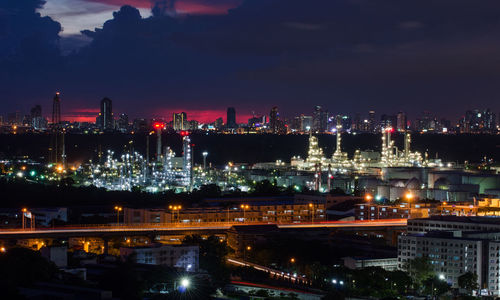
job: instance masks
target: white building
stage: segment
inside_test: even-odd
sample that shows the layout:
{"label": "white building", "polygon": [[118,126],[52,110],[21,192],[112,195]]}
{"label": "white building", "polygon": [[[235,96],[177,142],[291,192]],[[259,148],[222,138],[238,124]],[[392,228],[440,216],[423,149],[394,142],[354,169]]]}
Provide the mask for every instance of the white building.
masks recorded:
{"label": "white building", "polygon": [[458,287],[458,277],[467,272],[475,273],[478,277],[478,283],[482,290],[483,295],[500,296],[500,218],[484,217],[469,217],[441,216],[424,219],[416,219],[408,220],[408,234],[399,236],[398,241],[398,269],[406,269],[406,263],[413,259],[421,257],[428,257],[436,273],[454,287]]}
{"label": "white building", "polygon": [[191,272],[196,272],[199,268],[199,246],[172,245],[154,244],[149,246],[131,247],[120,247],[120,257],[124,260],[130,259],[132,262],[140,264],[162,265],[176,268]]}
{"label": "white building", "polygon": [[63,268],[67,267],[68,263],[67,254],[67,247],[63,247],[51,246],[49,247],[45,246],[40,249],[41,256],[52,262],[58,267]]}
{"label": "white building", "polygon": [[408,234],[423,233],[434,231],[500,231],[500,218],[496,217],[472,217],[450,216],[431,216],[430,218],[418,219],[409,219],[407,225],[407,230]]}

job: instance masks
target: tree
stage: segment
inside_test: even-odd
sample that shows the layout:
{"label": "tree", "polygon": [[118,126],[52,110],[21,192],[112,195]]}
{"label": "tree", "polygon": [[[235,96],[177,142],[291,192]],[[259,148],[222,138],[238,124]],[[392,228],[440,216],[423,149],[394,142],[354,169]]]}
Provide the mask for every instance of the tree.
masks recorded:
{"label": "tree", "polygon": [[226,263],[226,257],[229,251],[227,243],[221,242],[219,238],[215,236],[211,236],[205,239],[198,235],[185,236],[184,244],[199,245],[199,251],[200,269],[206,270],[212,277],[216,287],[223,286],[229,282],[230,273]]}
{"label": "tree", "polygon": [[199,189],[198,193],[204,197],[207,198],[216,198],[221,196],[221,190],[219,186],[215,184],[209,184],[207,185],[202,185]]}
{"label": "tree", "polygon": [[435,273],[428,257],[420,257],[409,261],[406,263],[405,268],[408,272],[413,281],[414,286],[421,287],[424,281],[435,276]]}
{"label": "tree", "polygon": [[0,278],[11,286],[17,287],[18,286],[28,286],[38,281],[49,281],[54,279],[59,271],[57,267],[51,262],[42,257],[40,253],[26,248],[11,248],[5,253],[0,255]]}
{"label": "tree", "polygon": [[425,293],[428,294],[435,296],[439,296],[445,293],[450,290],[450,287],[447,282],[441,279],[436,276],[431,276],[433,277],[429,277],[422,282],[424,289]]}
{"label": "tree", "polygon": [[479,287],[478,282],[478,278],[477,274],[470,272],[466,272],[458,277],[458,286],[463,289],[467,290],[468,294],[471,295],[473,290],[477,290]]}

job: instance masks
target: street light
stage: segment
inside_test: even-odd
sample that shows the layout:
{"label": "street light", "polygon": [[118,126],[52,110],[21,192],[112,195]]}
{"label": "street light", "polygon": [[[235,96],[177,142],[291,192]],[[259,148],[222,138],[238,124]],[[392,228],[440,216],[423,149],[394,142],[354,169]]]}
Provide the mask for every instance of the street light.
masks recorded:
{"label": "street light", "polygon": [[177,217],[179,222],[180,220],[180,211],[182,208],[182,206],[180,205],[173,205],[175,206],[170,205],[169,208],[169,209],[173,211],[173,214],[172,213],[171,218],[171,224],[172,222],[172,217],[175,213],[177,210]]}
{"label": "street light", "polygon": [[311,223],[314,223],[314,212],[315,214],[314,209],[314,205],[313,203],[309,203],[309,207],[311,212],[312,218]]}
{"label": "street light", "polygon": [[247,251],[251,251],[252,249],[252,247],[251,246],[247,246],[244,248],[244,252],[243,259],[246,260],[246,255]]}
{"label": "street light", "polygon": [[290,261],[292,264],[295,263],[295,258],[291,258]]}
{"label": "street light", "polygon": [[117,224],[119,227],[119,215],[120,211],[124,210],[123,209],[123,208],[119,206],[115,206],[114,208],[117,212]]}
{"label": "street light", "polygon": [[246,209],[250,208],[249,207],[249,205],[242,204],[241,206],[240,204],[240,208],[242,208],[244,213],[243,220],[244,218],[243,222],[247,221],[246,220],[246,216],[245,218],[246,213]]}
{"label": "street light", "polygon": [[405,197],[408,203],[410,210],[411,208],[411,202],[414,197],[414,196],[411,192],[407,192],[405,195]]}
{"label": "street light", "polygon": [[366,194],[365,196],[365,200],[369,202],[373,199],[373,196],[370,194]]}
{"label": "street light", "polygon": [[186,278],[182,278],[184,279],[181,279],[181,288],[182,286],[185,290],[186,289],[188,288],[190,284],[190,280]]}
{"label": "street light", "polygon": [[24,231],[25,227],[25,214],[27,211],[26,207],[25,209],[24,207],[22,210],[22,228]]}

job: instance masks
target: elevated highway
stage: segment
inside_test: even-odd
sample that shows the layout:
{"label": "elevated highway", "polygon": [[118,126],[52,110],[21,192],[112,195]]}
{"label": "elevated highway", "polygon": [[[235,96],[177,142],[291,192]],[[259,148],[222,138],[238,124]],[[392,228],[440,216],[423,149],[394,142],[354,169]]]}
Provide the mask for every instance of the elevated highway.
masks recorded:
{"label": "elevated highway", "polygon": [[0,239],[20,239],[43,238],[95,237],[137,236],[152,236],[165,235],[188,234],[211,234],[224,233],[233,226],[275,225],[279,228],[284,229],[307,229],[311,230],[324,228],[369,229],[381,229],[389,227],[395,229],[406,229],[407,219],[389,219],[387,220],[361,221],[338,221],[307,223],[294,223],[286,224],[264,223],[249,222],[245,223],[207,223],[185,224],[136,224],[130,225],[126,224],[122,225],[78,225],[50,228],[22,229],[0,229]]}

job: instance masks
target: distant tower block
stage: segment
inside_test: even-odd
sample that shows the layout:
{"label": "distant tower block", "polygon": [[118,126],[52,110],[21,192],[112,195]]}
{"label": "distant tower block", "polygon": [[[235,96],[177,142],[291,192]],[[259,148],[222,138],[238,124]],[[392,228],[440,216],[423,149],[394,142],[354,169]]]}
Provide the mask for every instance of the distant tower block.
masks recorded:
{"label": "distant tower block", "polygon": [[61,121],[61,111],[60,104],[61,102],[60,97],[60,93],[58,92],[56,92],[56,94],[53,99],[52,120],[51,118],[52,124],[52,125],[56,125],[55,124],[59,125]]}
{"label": "distant tower block", "polygon": [[49,159],[51,163],[58,164],[66,160],[66,155],[64,151],[64,139],[61,126],[61,106],[60,93],[56,91],[53,101],[52,117],[51,122],[52,122],[51,127],[52,131],[49,152]]}

